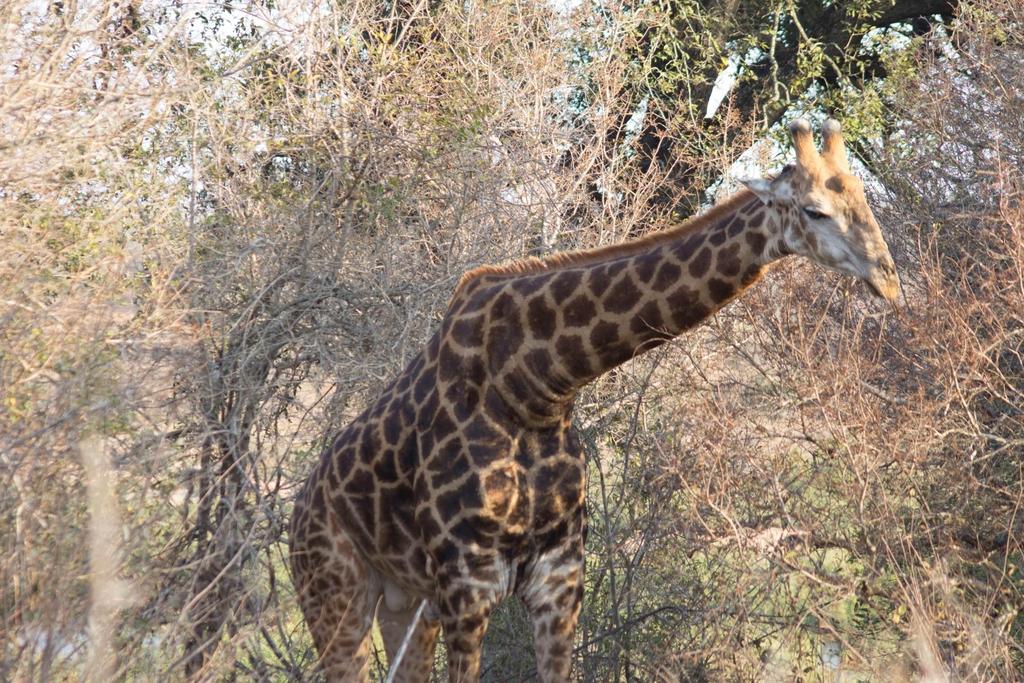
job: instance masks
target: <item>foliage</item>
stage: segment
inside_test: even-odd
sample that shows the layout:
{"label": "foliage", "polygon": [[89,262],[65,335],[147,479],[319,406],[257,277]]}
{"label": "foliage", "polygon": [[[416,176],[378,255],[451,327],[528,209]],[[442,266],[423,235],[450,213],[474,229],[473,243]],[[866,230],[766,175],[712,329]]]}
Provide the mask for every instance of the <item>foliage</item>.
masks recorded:
{"label": "foliage", "polygon": [[[617,241],[665,226],[701,204],[724,169],[784,112],[825,106],[842,114],[860,159],[875,173],[874,202],[907,290],[901,308],[883,311],[837,276],[790,262],[705,327],[596,381],[581,396],[576,414],[590,470],[587,588],[575,669],[584,680],[942,679],[1016,680],[1021,676],[1021,457],[1024,452],[1024,246],[1022,117],[1024,16],[1012,0],[978,0],[933,32],[915,20],[935,9],[926,3],[587,3],[569,8],[541,3],[377,3],[359,0],[312,9],[254,5],[248,14],[220,6],[171,7],[163,3],[9,3],[0,8],[0,217],[0,679],[299,680],[315,677],[313,654],[283,559],[291,497],[334,430],[362,408],[432,332],[462,271],[479,263]],[[493,621],[485,648],[486,676],[493,681],[534,677],[530,627],[520,605],[507,603]],[[729,100],[710,123],[701,110],[725,57],[751,55]]]}

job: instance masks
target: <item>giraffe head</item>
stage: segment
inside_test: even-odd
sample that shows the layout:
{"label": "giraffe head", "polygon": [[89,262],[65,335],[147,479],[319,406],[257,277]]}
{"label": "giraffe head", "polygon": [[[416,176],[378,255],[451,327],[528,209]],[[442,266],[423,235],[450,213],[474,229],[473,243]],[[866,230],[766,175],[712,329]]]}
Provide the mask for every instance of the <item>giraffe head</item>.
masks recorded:
{"label": "giraffe head", "polygon": [[839,123],[831,118],[822,127],[823,146],[820,154],[814,145],[810,127],[804,119],[797,119],[790,127],[797,158],[796,163],[787,167],[776,178],[743,181],[766,204],[777,207],[783,216],[783,240],[787,251],[805,256],[825,267],[863,279],[876,295],[891,301],[899,296],[900,284],[889,250],[866,199],[863,183],[850,172]]}

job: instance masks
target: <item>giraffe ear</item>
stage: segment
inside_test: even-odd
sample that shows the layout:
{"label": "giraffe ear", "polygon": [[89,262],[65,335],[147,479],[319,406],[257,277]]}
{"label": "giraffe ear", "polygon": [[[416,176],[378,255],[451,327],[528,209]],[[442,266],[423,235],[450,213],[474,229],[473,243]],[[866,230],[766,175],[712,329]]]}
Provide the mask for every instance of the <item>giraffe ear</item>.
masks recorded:
{"label": "giraffe ear", "polygon": [[757,195],[760,200],[766,204],[776,198],[776,194],[771,181],[763,178],[752,178],[748,179],[740,179],[741,183]]}

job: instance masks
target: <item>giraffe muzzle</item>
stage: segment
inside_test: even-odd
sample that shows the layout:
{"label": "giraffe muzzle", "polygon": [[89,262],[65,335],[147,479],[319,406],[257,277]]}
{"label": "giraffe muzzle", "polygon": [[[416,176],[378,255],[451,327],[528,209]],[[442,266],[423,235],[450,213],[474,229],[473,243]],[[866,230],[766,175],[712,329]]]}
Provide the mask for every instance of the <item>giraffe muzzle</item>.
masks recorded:
{"label": "giraffe muzzle", "polygon": [[899,298],[901,291],[900,280],[892,261],[885,261],[874,266],[865,280],[869,287],[875,295],[888,301],[893,302]]}

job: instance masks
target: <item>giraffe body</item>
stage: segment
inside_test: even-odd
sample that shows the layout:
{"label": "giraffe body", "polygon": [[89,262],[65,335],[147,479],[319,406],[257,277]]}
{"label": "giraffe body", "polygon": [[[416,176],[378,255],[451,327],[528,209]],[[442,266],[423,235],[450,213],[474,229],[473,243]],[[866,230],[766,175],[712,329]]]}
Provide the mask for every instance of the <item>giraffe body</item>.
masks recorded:
{"label": "giraffe body", "polygon": [[[595,377],[699,324],[759,278],[766,265],[795,252],[849,273],[858,254],[874,270],[863,276],[877,293],[895,296],[898,286],[885,244],[865,205],[848,199],[849,211],[820,191],[834,179],[847,192],[858,189],[833,144],[834,168],[801,149],[801,131],[794,130],[799,162],[766,186],[758,183],[702,216],[669,230],[622,245],[471,271],[459,284],[437,333],[374,404],[338,434],[297,498],[291,532],[291,561],[301,604],[321,657],[320,665],[331,680],[366,680],[372,618],[379,620],[389,658],[394,656],[421,598],[429,603],[404,656],[397,680],[427,680],[438,630],[444,627],[451,681],[479,678],[480,647],[493,607],[515,594],[525,602],[533,621],[539,675],[548,682],[569,680],[574,632],[583,594],[583,547],[585,535],[585,465],[571,419],[576,392]],[[836,225],[832,231],[817,230],[800,203],[809,197]],[[832,239],[831,233],[846,233],[847,241]]]}

